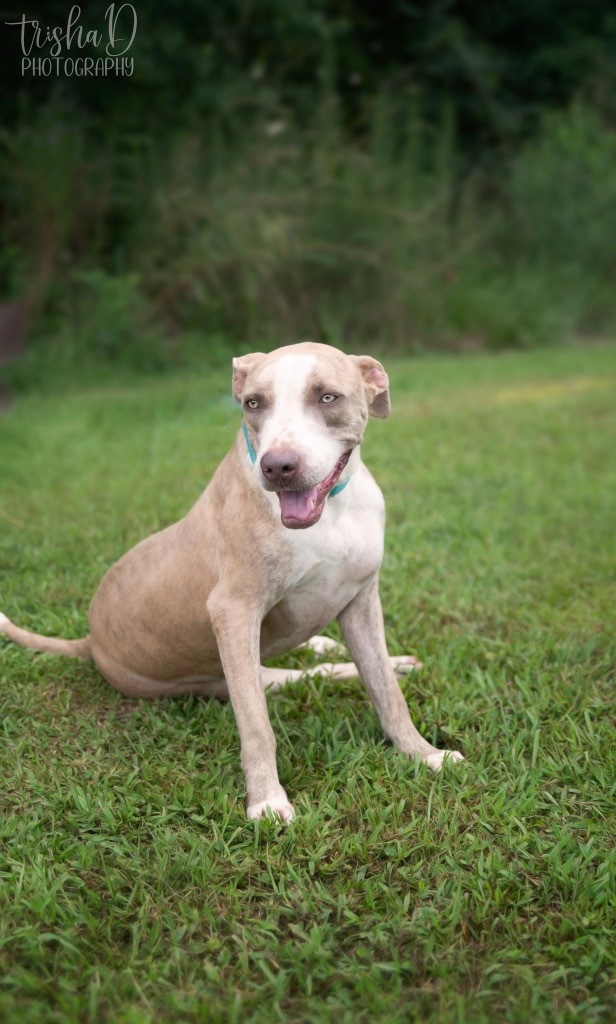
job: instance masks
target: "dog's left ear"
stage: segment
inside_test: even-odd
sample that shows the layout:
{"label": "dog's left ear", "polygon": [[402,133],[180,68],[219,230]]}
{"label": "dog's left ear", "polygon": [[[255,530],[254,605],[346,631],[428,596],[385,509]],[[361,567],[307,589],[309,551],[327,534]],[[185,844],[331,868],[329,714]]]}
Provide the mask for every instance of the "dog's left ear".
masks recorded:
{"label": "dog's left ear", "polygon": [[379,418],[386,418],[390,413],[391,409],[388,377],[381,363],[369,356],[350,356],[359,370],[362,376],[370,414]]}
{"label": "dog's left ear", "polygon": [[242,394],[248,373],[264,358],[265,353],[257,352],[232,359],[232,390],[233,396],[237,403],[241,403],[242,399]]}

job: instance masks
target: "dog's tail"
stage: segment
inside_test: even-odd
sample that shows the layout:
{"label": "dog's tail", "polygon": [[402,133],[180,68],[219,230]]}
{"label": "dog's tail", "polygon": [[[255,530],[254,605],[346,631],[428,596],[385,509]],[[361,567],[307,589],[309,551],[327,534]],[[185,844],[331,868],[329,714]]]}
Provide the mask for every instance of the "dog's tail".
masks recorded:
{"label": "dog's tail", "polygon": [[12,623],[6,616],[0,613],[0,635],[4,635],[13,642],[27,648],[42,652],[70,656],[89,661],[92,658],[90,640],[89,636],[78,640],[68,640],[44,636],[21,628]]}

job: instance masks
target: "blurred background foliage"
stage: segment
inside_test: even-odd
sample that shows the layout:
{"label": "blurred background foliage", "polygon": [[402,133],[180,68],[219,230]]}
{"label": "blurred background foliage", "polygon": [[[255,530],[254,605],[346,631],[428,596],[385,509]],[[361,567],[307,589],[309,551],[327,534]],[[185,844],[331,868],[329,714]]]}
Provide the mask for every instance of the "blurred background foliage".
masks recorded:
{"label": "blurred background foliage", "polygon": [[[486,3],[347,0],[170,1],[135,3],[138,20],[132,77],[22,76],[18,26],[4,25],[1,35],[2,128],[0,289],[3,301],[23,299],[30,312],[28,351],[5,372],[15,385],[37,384],[108,366],[147,371],[225,356],[229,352],[310,337],[348,347],[412,351],[439,348],[531,346],[611,333],[616,325],[614,225],[616,221],[616,10],[609,0]],[[42,26],[66,26],[70,4],[52,0],[43,7],[3,8],[3,22],[37,17]],[[81,11],[80,24],[104,32],[107,3],[94,0]],[[97,53],[71,45],[70,57]]]}

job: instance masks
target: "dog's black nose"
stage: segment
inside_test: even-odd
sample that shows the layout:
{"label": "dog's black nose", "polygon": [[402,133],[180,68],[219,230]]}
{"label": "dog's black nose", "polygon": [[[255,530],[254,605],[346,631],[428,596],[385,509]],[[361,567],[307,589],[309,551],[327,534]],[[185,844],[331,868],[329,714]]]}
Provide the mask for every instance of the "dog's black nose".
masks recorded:
{"label": "dog's black nose", "polygon": [[285,487],[292,483],[298,471],[300,463],[299,455],[294,450],[283,448],[272,448],[262,456],[260,464],[263,475],[267,483],[275,487]]}

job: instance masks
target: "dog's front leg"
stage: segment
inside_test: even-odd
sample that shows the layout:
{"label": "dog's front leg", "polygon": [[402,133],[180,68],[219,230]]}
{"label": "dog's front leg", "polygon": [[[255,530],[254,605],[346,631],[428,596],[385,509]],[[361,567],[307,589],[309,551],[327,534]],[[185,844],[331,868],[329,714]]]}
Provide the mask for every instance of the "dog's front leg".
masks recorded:
{"label": "dog's front leg", "polygon": [[439,750],[426,741],[413,725],[407,705],[398,683],[387,651],[381,603],[378,590],[378,576],[369,586],[354,598],[338,617],[345,642],[361,677],[377,710],[385,734],[398,749],[409,755],[418,757],[434,770],[440,769],[446,756],[456,761],[462,759],[462,755],[455,751]]}
{"label": "dog's front leg", "polygon": [[284,822],[294,818],[294,810],[279,782],[276,763],[276,742],[269,718],[265,695],[260,676],[260,642],[261,616],[258,609],[248,609],[245,599],[240,601],[217,589],[210,596],[207,606],[218,645],[225,676],[239,732],[241,749],[241,761],[247,784],[247,813],[250,818],[255,819],[265,816],[268,808]]}

